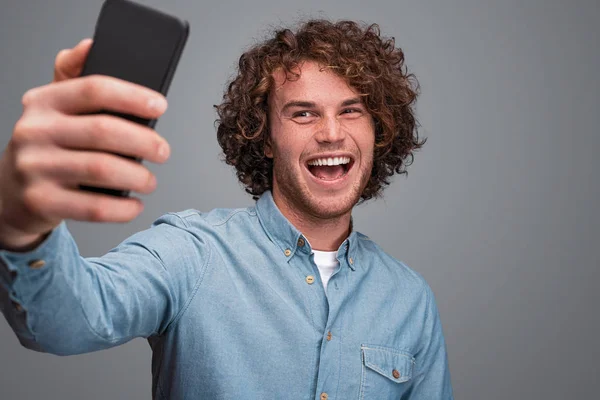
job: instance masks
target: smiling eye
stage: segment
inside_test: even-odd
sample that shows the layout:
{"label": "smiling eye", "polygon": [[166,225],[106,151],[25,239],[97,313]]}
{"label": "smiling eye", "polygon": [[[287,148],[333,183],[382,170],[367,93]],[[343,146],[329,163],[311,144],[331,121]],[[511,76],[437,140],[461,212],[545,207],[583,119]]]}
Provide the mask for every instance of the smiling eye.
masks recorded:
{"label": "smiling eye", "polygon": [[297,123],[302,125],[306,124],[310,124],[316,120],[316,116],[313,112],[305,110],[303,111],[298,111],[292,114],[292,120]]}
{"label": "smiling eye", "polygon": [[311,115],[312,114],[308,111],[300,111],[293,114],[294,119],[295,118],[310,117]]}
{"label": "smiling eye", "polygon": [[357,108],[346,108],[348,109],[344,109],[341,114],[343,115],[347,115],[351,117],[360,117],[358,116],[362,115],[362,110]]}

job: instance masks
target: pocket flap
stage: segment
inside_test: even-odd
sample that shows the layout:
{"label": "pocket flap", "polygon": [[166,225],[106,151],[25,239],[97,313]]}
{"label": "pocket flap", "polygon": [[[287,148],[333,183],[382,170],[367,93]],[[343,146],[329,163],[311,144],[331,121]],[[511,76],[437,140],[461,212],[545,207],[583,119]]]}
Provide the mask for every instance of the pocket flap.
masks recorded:
{"label": "pocket flap", "polygon": [[406,382],[412,378],[413,368],[415,361],[414,357],[410,353],[401,351],[395,349],[378,346],[362,345],[361,348],[364,365],[372,370],[397,383]]}

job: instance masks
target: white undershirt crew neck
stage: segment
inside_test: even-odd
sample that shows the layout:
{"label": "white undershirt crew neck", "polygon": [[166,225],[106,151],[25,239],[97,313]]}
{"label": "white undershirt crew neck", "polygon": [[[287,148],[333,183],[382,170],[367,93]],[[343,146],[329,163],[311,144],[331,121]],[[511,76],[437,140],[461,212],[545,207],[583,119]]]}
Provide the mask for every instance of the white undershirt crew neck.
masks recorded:
{"label": "white undershirt crew neck", "polygon": [[339,265],[339,261],[337,259],[337,251],[324,251],[312,250],[314,257],[314,261],[318,268],[325,292],[327,294],[327,285],[330,278]]}

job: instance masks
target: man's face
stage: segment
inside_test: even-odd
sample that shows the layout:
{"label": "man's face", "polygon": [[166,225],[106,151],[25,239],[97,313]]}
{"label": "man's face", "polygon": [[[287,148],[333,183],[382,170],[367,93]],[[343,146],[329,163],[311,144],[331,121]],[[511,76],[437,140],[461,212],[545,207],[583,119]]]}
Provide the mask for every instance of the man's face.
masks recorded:
{"label": "man's face", "polygon": [[300,65],[300,79],[286,82],[284,72],[279,71],[274,74],[275,86],[269,97],[269,119],[271,135],[269,144],[265,149],[265,154],[273,159],[273,195],[277,204],[302,217],[325,219],[338,217],[350,212],[358,200],[369,179],[373,162],[374,138],[374,124],[358,93],[337,75],[313,62],[306,62]]}

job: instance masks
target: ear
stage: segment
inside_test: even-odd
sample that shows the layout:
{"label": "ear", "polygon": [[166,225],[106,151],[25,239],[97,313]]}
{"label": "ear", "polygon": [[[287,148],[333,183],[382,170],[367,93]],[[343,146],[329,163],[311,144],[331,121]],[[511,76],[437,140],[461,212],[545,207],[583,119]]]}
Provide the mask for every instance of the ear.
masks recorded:
{"label": "ear", "polygon": [[273,158],[273,153],[272,149],[271,138],[269,137],[266,138],[264,145],[264,151],[263,149],[264,155],[268,158]]}

